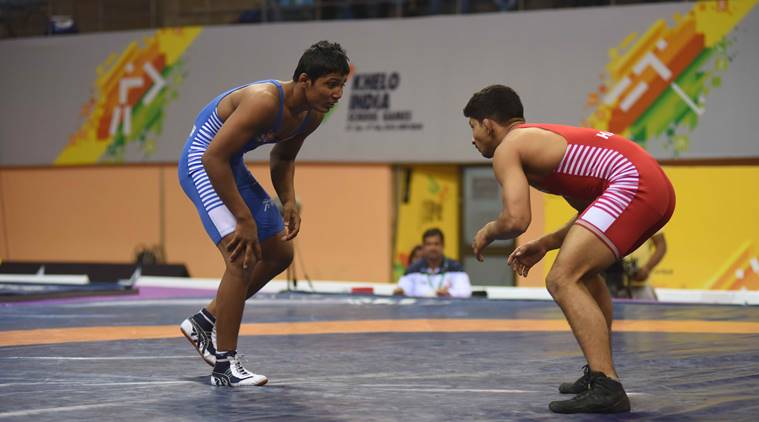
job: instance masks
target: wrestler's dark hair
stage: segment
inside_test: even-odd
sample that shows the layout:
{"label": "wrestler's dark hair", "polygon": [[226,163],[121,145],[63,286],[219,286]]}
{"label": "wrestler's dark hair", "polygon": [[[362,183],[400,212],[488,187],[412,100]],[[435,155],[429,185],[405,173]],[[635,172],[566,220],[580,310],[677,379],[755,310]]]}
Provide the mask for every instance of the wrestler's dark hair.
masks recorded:
{"label": "wrestler's dark hair", "polygon": [[319,41],[307,49],[301,57],[295,70],[293,76],[293,80],[297,80],[300,75],[304,72],[311,80],[315,80],[322,76],[332,73],[337,73],[341,75],[346,75],[350,72],[349,61],[345,51],[339,44],[327,41]]}
{"label": "wrestler's dark hair", "polygon": [[497,84],[488,86],[477,92],[470,99],[463,110],[464,117],[476,119],[480,122],[486,118],[493,120],[501,124],[505,124],[516,120],[520,120],[524,121],[524,112],[522,103],[518,95],[512,88],[502,85]]}
{"label": "wrestler's dark hair", "polygon": [[422,242],[423,242],[429,237],[431,237],[438,236],[443,244],[445,243],[444,235],[442,231],[438,228],[430,228],[423,233],[422,238]]}

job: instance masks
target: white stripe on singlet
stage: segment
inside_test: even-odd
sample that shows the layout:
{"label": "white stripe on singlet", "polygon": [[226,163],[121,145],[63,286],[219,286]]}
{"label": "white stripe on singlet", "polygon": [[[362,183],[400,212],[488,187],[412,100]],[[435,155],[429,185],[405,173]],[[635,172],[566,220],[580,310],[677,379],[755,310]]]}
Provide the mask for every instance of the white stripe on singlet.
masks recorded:
{"label": "white stripe on singlet", "polygon": [[638,189],[639,183],[639,174],[637,169],[629,159],[617,151],[608,148],[584,145],[569,144],[556,172],[560,174],[603,179],[609,183],[607,188],[583,214],[581,218],[589,222],[603,232],[622,214],[632,201]]}
{"label": "white stripe on singlet", "polygon": [[207,120],[198,128],[194,132],[192,141],[188,155],[188,171],[206,212],[210,212],[214,209],[224,205],[213,188],[201,161],[204,154],[213,138],[221,127],[222,123],[214,110]]}

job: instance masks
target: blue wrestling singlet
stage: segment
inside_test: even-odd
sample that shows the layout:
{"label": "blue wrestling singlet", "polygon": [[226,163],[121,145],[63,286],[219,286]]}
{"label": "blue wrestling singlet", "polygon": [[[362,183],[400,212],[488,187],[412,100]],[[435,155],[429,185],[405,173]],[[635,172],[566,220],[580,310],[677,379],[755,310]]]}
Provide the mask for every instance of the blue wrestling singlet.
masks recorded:
{"label": "blue wrestling singlet", "polygon": [[197,117],[184,147],[178,165],[179,181],[185,193],[195,205],[207,232],[215,244],[235,230],[236,220],[214,189],[201,161],[202,156],[223,124],[216,111],[218,103],[227,95],[237,90],[253,84],[270,83],[276,86],[279,92],[279,112],[272,128],[253,137],[238,154],[232,157],[230,163],[239,192],[250,210],[257,224],[259,241],[262,241],[279,233],[284,229],[284,224],[279,212],[269,196],[244,165],[243,154],[265,144],[287,141],[303,133],[310,116],[310,111],[293,134],[284,139],[276,139],[276,134],[283,124],[284,102],[284,91],[280,82],[275,80],[262,80],[228,90],[219,95],[203,108]]}

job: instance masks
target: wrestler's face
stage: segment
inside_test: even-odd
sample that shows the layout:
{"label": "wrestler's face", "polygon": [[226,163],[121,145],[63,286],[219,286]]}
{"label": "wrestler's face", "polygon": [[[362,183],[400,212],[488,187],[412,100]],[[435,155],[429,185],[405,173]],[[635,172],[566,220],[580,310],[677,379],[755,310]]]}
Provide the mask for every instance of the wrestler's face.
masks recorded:
{"label": "wrestler's face", "polygon": [[307,102],[317,112],[325,113],[335,106],[342,96],[344,87],[348,76],[337,73],[331,73],[322,76],[314,80],[309,79],[305,74],[301,75],[300,81],[304,83]]}
{"label": "wrestler's face", "polygon": [[492,128],[488,127],[488,119],[484,119],[481,121],[473,118],[469,118],[468,121],[472,131],[472,143],[479,152],[486,158],[492,158],[495,149],[494,146],[494,137]]}

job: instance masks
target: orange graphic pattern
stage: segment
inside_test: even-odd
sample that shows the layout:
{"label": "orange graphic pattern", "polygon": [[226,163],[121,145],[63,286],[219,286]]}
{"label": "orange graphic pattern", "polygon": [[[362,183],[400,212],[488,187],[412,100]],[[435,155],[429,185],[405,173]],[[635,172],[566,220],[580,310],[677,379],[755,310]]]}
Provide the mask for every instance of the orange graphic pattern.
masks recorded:
{"label": "orange graphic pattern", "polygon": [[176,87],[181,81],[181,57],[201,31],[199,27],[161,29],[141,43],[131,42],[119,56],[113,54],[97,68],[97,75],[92,96],[82,109],[83,122],[79,129],[71,135],[67,144],[56,159],[54,164],[91,164],[105,161],[112,162],[122,161],[124,149],[128,143],[138,142],[144,156],[149,156],[155,148],[154,141],[147,138],[160,132],[164,109],[168,101],[176,96]]}

